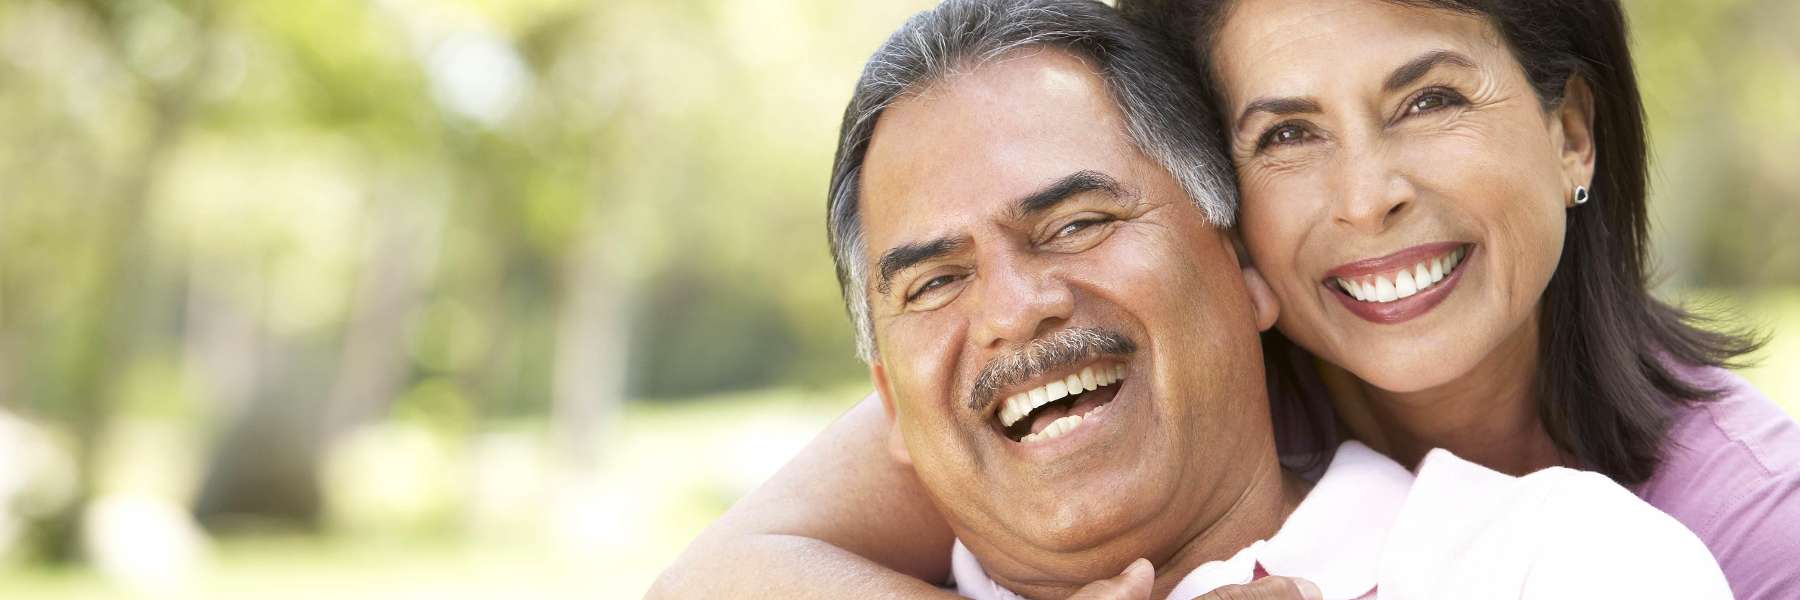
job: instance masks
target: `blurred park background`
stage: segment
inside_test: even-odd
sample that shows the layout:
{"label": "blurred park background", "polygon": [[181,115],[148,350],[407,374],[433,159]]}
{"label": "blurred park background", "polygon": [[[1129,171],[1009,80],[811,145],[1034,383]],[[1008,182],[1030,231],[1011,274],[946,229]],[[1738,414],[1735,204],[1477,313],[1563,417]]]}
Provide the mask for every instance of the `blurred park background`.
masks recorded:
{"label": "blurred park background", "polygon": [[[824,243],[821,207],[838,118],[864,57],[923,0],[0,0],[0,598],[370,598],[637,597],[690,538],[865,392]],[[1704,303],[1776,334],[1747,376],[1791,410],[1800,409],[1800,245],[1781,243],[1800,228],[1800,4],[1787,0],[1628,0],[1654,139],[1657,253],[1666,297]]]}

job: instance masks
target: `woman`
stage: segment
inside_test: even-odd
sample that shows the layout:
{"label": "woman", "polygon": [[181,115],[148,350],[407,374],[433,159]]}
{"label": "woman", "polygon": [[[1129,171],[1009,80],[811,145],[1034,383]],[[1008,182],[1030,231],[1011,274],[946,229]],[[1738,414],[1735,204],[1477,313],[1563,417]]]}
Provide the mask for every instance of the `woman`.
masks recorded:
{"label": "woman", "polygon": [[[1408,465],[1436,446],[1515,475],[1561,464],[1603,472],[1693,529],[1714,552],[1739,598],[1800,598],[1800,453],[1800,427],[1723,366],[1755,344],[1697,328],[1688,314],[1653,299],[1646,288],[1645,135],[1621,9],[1614,0],[1483,2],[1444,0],[1362,0],[1331,3],[1124,0],[1120,10],[1161,27],[1200,58],[1225,125],[1242,192],[1241,234],[1253,262],[1281,301],[1279,332],[1267,347],[1281,390],[1297,390],[1275,396],[1289,453],[1335,447],[1333,436],[1348,435]],[[698,540],[672,574],[831,597],[872,592],[938,593],[923,581],[943,581],[951,535],[909,472],[883,459],[886,424],[877,401],[866,400]],[[1306,397],[1330,397],[1309,410]]]}

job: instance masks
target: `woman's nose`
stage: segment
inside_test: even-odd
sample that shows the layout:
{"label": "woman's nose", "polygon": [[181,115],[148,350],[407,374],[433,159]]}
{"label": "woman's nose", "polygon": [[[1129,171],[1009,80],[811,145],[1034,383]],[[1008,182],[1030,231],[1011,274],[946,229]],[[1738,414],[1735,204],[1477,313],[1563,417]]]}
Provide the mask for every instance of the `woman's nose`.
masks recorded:
{"label": "woman's nose", "polygon": [[1378,150],[1351,154],[1340,160],[1334,175],[1338,181],[1338,193],[1333,200],[1332,215],[1335,221],[1367,233],[1378,233],[1386,230],[1401,216],[1415,199],[1415,190],[1409,181],[1388,163],[1387,159]]}

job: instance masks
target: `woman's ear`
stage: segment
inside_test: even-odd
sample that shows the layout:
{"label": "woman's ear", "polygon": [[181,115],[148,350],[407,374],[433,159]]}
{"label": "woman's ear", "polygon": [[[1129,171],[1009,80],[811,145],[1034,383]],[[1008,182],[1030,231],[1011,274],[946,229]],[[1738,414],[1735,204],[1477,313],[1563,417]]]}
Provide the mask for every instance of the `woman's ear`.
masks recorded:
{"label": "woman's ear", "polygon": [[876,394],[880,397],[884,412],[889,422],[888,449],[891,458],[903,465],[912,466],[913,463],[903,437],[897,416],[890,383],[883,366],[877,362],[871,366],[871,378],[876,388]]}
{"label": "woman's ear", "polygon": [[1592,90],[1583,77],[1577,75],[1570,77],[1566,84],[1561,103],[1553,110],[1553,141],[1559,149],[1566,182],[1565,204],[1571,207],[1574,203],[1573,189],[1577,186],[1591,188],[1596,158],[1596,144],[1594,126],[1595,105]]}
{"label": "woman's ear", "polygon": [[1273,327],[1279,316],[1279,306],[1272,289],[1254,266],[1245,264],[1242,269],[1246,289],[1251,299],[1259,331],[1267,331]]}

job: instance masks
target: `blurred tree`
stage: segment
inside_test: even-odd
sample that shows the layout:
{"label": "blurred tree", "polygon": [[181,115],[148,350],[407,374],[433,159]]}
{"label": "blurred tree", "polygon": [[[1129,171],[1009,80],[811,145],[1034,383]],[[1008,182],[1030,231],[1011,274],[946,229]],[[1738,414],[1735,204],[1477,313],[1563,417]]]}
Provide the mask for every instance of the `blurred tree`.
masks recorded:
{"label": "blurred tree", "polygon": [[1653,145],[1653,211],[1658,229],[1655,249],[1665,272],[1677,283],[1715,287],[1790,285],[1800,281],[1800,250],[1779,242],[1800,223],[1800,173],[1787,164],[1800,153],[1800,39],[1792,34],[1800,18],[1800,3],[1778,0],[1728,0],[1685,2],[1627,1]]}
{"label": "blurred tree", "polygon": [[139,355],[145,311],[160,307],[155,303],[120,300],[152,296],[153,281],[145,266],[155,264],[155,249],[142,225],[149,211],[149,195],[172,150],[185,132],[195,92],[206,70],[205,45],[144,38],[138,27],[142,20],[160,20],[159,25],[202,40],[211,32],[208,7],[198,1],[181,12],[174,7],[82,2],[72,4],[75,16],[96,29],[97,58],[120,65],[124,91],[145,109],[142,137],[126,147],[116,163],[84,173],[85,190],[75,200],[91,203],[84,234],[75,238],[85,249],[85,264],[78,263],[81,301],[71,307],[68,344],[56,370],[57,383],[46,386],[46,405],[62,416],[74,438],[78,488],[82,493],[47,526],[45,554],[54,561],[75,558],[80,523],[95,482],[97,441],[108,421],[119,375]]}

